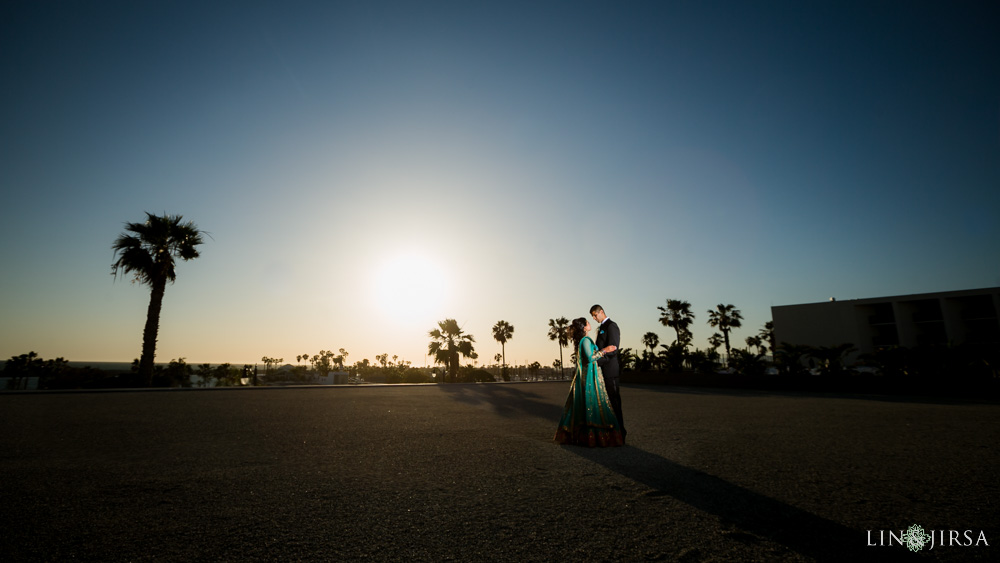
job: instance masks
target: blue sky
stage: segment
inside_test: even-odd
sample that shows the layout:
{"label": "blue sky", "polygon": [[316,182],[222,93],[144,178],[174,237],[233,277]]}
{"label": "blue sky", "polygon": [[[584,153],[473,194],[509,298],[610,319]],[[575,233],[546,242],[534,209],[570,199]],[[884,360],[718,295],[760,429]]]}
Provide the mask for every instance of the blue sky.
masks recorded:
{"label": "blue sky", "polygon": [[424,365],[428,330],[443,318],[456,318],[477,340],[481,364],[500,351],[489,330],[501,318],[516,326],[507,360],[550,364],[559,351],[546,337],[548,318],[583,316],[598,301],[623,328],[623,345],[638,348],[645,331],[673,340],[655,309],[669,298],[688,300],[696,313],[695,346],[706,347],[708,308],[733,303],[746,318],[733,342],[757,333],[773,305],[998,286],[1000,275],[1000,11],[993,2],[260,2],[7,2],[0,10],[0,180],[6,209],[0,230],[0,357],[28,352],[80,361],[128,361],[139,355],[148,290],[110,277],[111,244],[126,222],[142,220],[144,212],[180,214],[211,234],[197,260],[182,264],[164,302],[157,360],[242,363],[345,347],[351,362],[385,352]]}

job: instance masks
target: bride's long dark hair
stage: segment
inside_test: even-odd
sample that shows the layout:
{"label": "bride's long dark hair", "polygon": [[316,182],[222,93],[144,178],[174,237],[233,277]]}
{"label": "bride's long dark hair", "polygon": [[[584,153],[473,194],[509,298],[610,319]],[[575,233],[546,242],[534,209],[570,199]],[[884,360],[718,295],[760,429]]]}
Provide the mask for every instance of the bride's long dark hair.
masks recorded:
{"label": "bride's long dark hair", "polygon": [[574,319],[568,329],[568,332],[574,343],[574,349],[578,348],[581,340],[586,334],[585,325],[586,327],[587,321],[585,317],[579,317],[581,318]]}

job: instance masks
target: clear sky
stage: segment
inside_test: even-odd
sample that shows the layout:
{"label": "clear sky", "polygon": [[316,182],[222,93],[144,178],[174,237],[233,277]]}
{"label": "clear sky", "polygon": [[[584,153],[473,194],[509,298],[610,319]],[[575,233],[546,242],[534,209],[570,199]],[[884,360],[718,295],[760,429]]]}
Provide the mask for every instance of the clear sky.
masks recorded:
{"label": "clear sky", "polygon": [[385,352],[423,366],[431,327],[451,317],[476,337],[481,365],[501,350],[489,330],[501,318],[516,328],[507,350],[508,362],[551,364],[559,349],[546,335],[549,318],[585,316],[599,302],[622,329],[623,345],[639,349],[648,330],[672,342],[655,309],[671,297],[693,303],[695,346],[707,346],[707,310],[720,303],[736,305],[746,319],[732,341],[756,334],[775,305],[1000,286],[1000,9],[996,2],[649,2],[571,1],[513,2],[43,1],[12,0],[0,7],[0,358],[29,352],[77,361],[129,361],[139,356],[149,289],[110,276],[113,242],[126,222],[143,220],[144,212],[180,214],[209,233],[198,260],[182,263],[164,301],[156,360],[245,363],[345,347],[351,362]]}

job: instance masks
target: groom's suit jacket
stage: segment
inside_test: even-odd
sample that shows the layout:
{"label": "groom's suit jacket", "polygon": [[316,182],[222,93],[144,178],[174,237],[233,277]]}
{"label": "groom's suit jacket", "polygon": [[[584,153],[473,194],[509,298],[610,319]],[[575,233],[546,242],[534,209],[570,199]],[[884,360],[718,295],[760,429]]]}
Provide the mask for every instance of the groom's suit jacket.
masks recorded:
{"label": "groom's suit jacket", "polygon": [[611,345],[616,346],[616,351],[607,354],[597,361],[602,370],[603,375],[607,379],[618,379],[620,371],[618,357],[618,352],[620,349],[620,333],[618,325],[610,319],[608,319],[598,327],[598,332],[595,343],[599,350]]}

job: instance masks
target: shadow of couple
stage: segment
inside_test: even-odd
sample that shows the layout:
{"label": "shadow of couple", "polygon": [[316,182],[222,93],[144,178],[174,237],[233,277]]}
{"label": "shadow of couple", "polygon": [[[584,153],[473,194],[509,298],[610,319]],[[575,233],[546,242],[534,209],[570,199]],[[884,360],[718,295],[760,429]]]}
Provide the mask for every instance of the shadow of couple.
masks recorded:
{"label": "shadow of couple", "polygon": [[565,450],[653,489],[649,496],[669,496],[698,510],[717,516],[722,522],[730,524],[748,533],[736,535],[737,539],[753,542],[755,536],[768,539],[816,561],[913,561],[913,554],[898,545],[893,549],[868,547],[866,531],[854,529],[753,491],[702,471],[685,466],[648,451],[626,445],[622,448],[588,448],[573,446],[561,446]]}
{"label": "shadow of couple", "polygon": [[[567,451],[652,489],[650,496],[668,496],[718,518],[747,533],[732,536],[750,542],[756,541],[754,536],[767,539],[817,561],[912,561],[916,555],[899,546],[891,549],[869,547],[865,531],[851,528],[696,469],[685,466],[657,454],[628,445],[622,448],[587,448],[575,446],[561,446]],[[516,385],[454,387],[445,389],[454,399],[473,405],[490,405],[494,411],[506,418],[514,419],[527,415],[552,421],[553,431],[563,409],[543,396]]]}

